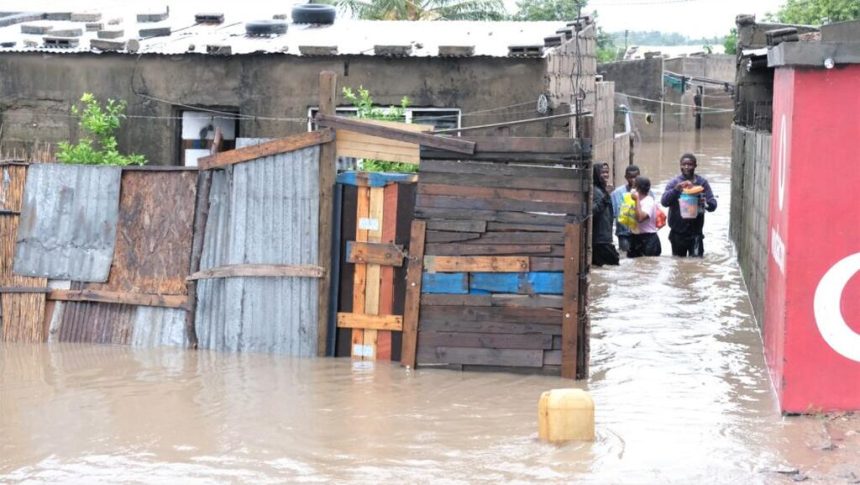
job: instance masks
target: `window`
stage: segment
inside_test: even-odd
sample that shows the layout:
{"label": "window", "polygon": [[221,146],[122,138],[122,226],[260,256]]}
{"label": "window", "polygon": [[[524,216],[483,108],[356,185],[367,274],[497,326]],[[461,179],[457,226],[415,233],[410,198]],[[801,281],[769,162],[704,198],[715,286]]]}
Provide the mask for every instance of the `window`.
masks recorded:
{"label": "window", "polygon": [[198,158],[209,155],[214,138],[216,129],[220,128],[222,135],[221,151],[234,149],[239,127],[238,119],[234,116],[230,116],[232,112],[238,115],[238,110],[232,111],[218,109],[222,114],[206,111],[196,111],[192,110],[180,111],[181,125],[179,165],[186,166],[197,166]]}
{"label": "window", "polygon": [[[432,125],[434,129],[458,128],[461,127],[461,113],[460,109],[445,108],[423,108],[415,107],[406,109],[406,123],[412,123]],[[338,116],[353,117],[356,115],[357,109],[353,107],[340,107],[335,109]],[[313,119],[319,109],[315,107],[309,109],[309,131],[316,129]]]}

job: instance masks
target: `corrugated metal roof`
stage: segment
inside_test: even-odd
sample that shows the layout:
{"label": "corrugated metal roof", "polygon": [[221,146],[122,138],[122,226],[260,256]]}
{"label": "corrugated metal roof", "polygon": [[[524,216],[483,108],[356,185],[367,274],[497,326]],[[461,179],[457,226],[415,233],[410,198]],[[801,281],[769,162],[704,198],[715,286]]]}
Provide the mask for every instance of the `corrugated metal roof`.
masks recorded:
{"label": "corrugated metal roof", "polygon": [[118,217],[121,167],[50,164],[33,164],[28,169],[22,210],[16,242],[14,272],[20,275],[89,282],[102,282],[107,281],[114,252]]}
{"label": "corrugated metal roof", "polygon": [[[286,34],[269,38],[247,37],[244,23],[286,14],[288,20],[291,3],[276,6],[251,2],[219,3],[202,5],[191,2],[170,1],[170,17],[160,22],[137,22],[136,15],[141,9],[80,0],[64,2],[42,2],[42,12],[77,10],[102,13],[99,23],[106,29],[123,30],[123,36],[112,40],[125,41],[132,39],[140,40],[138,52],[148,54],[207,54],[207,46],[226,46],[231,54],[280,53],[301,56],[302,46],[318,49],[303,49],[307,52],[335,46],[339,55],[375,55],[374,46],[409,46],[411,57],[439,57],[439,46],[474,46],[473,56],[507,57],[509,45],[543,45],[545,37],[556,35],[556,30],[565,27],[565,22],[492,22],[470,21],[369,21],[344,18],[340,14],[333,25],[289,24]],[[0,43],[15,42],[12,47],[0,48],[0,52],[19,52],[30,51],[62,53],[101,51],[91,45],[91,40],[98,39],[96,31],[86,31],[85,22],[39,20],[16,24],[0,28]],[[47,25],[58,29],[76,26],[84,30],[75,47],[61,48],[44,48],[43,34],[23,34],[21,25]],[[195,25],[194,14],[213,10],[225,13],[225,22],[219,25]],[[169,28],[172,35],[141,40],[141,29]],[[31,12],[37,8],[32,1],[19,6]],[[11,6],[3,6],[7,13]]]}
{"label": "corrugated metal roof", "polygon": [[[210,198],[210,214],[207,224],[200,269],[206,269],[229,264],[259,263],[264,264],[318,264],[318,214],[319,208],[318,167],[319,147],[312,147],[290,153],[259,159],[214,172]],[[318,278],[236,278],[198,280],[196,327],[200,347],[219,350],[272,352],[304,356],[316,356]]]}

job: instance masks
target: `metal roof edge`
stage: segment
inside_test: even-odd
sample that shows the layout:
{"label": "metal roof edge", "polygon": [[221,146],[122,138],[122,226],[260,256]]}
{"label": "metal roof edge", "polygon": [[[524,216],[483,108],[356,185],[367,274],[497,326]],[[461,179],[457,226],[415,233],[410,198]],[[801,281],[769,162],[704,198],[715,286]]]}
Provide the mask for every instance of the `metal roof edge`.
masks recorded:
{"label": "metal roof edge", "polygon": [[832,42],[784,42],[768,50],[768,67],[812,67],[825,68],[825,60],[830,59],[834,65],[845,64],[860,64],[860,43]]}

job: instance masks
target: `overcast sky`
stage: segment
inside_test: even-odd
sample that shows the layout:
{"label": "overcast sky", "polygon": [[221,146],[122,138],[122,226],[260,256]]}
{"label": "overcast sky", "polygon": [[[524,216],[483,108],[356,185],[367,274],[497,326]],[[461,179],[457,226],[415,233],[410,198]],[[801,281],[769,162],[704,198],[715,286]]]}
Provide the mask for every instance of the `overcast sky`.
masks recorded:
{"label": "overcast sky", "polygon": [[586,11],[596,10],[598,14],[598,23],[604,30],[612,32],[626,30],[656,30],[666,32],[676,32],[692,37],[708,37],[726,35],[733,25],[736,14],[755,14],[759,21],[766,12],[775,12],[786,0],[588,0]]}

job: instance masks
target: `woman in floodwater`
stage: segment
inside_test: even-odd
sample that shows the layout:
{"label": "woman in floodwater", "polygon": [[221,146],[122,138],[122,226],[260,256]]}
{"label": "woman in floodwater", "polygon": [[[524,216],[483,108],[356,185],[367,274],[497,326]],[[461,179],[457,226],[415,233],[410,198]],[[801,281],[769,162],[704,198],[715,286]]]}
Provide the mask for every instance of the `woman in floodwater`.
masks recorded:
{"label": "woman in floodwater", "polygon": [[657,204],[654,198],[650,193],[651,187],[650,179],[643,176],[637,176],[634,181],[633,189],[630,194],[635,202],[636,217],[638,222],[631,238],[630,248],[627,254],[629,258],[644,256],[659,256],[663,250],[657,233],[656,218]]}
{"label": "woman in floodwater", "polygon": [[592,257],[593,266],[614,265],[619,265],[619,256],[614,245],[612,232],[613,224],[613,212],[611,198],[612,189],[609,185],[610,173],[608,163],[594,163],[593,170],[593,181],[594,185],[593,196]]}

